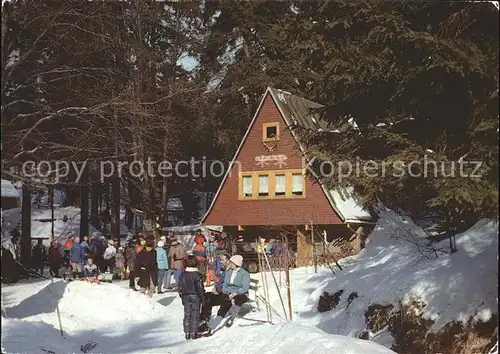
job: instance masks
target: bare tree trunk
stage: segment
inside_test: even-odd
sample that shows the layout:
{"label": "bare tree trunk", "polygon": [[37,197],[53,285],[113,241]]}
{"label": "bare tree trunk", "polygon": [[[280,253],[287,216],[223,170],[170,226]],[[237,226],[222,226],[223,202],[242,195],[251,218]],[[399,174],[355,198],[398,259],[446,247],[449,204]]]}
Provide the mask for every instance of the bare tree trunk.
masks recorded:
{"label": "bare tree trunk", "polygon": [[26,265],[30,264],[31,256],[31,189],[27,184],[23,184],[22,189],[22,225],[21,232],[22,230],[21,245],[21,261]]}
{"label": "bare tree trunk", "polygon": [[[110,214],[111,218],[111,236],[120,239],[120,180],[118,166],[116,163],[113,176],[112,177],[112,209]],[[115,156],[118,156],[119,151],[118,140],[119,136],[117,130],[117,119],[116,112],[114,116],[115,132],[114,146],[115,150]]]}
{"label": "bare tree trunk", "polygon": [[85,236],[89,234],[89,196],[88,175],[88,171],[86,167],[83,172],[82,180],[80,188],[80,235],[81,237]]}
{"label": "bare tree trunk", "polygon": [[99,176],[96,175],[96,171],[93,165],[91,173],[92,178],[91,179],[91,205],[90,218],[92,226],[97,229],[100,229],[99,214],[99,195],[100,191],[99,180]]}
{"label": "bare tree trunk", "polygon": [[54,241],[54,236],[55,238],[54,231],[54,222],[55,224],[54,215],[54,187],[52,184],[49,188],[49,199],[51,210],[51,241]]}
{"label": "bare tree trunk", "polygon": [[[167,185],[168,181],[166,176],[163,177],[162,186],[162,196],[161,201],[162,209],[160,223],[160,228],[163,229],[166,225],[168,217],[168,192]],[[167,133],[165,133],[163,144],[163,159],[165,162],[168,158],[167,149],[168,138],[167,137]]]}

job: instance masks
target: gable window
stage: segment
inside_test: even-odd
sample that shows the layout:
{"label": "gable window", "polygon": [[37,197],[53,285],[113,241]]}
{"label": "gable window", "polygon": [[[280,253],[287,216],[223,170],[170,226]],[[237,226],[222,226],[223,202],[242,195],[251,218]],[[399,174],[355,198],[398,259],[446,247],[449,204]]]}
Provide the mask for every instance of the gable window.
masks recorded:
{"label": "gable window", "polygon": [[286,193],[286,175],[284,174],[276,174],[275,177],[275,195],[278,196],[284,196]]}
{"label": "gable window", "polygon": [[298,196],[299,196],[303,195],[303,187],[304,179],[302,174],[292,174],[292,194]]}
{"label": "gable window", "polygon": [[240,172],[238,182],[238,200],[245,200],[280,199],[299,198],[305,198],[306,194],[306,190],[305,170],[301,169],[292,169],[288,170],[278,169],[280,170],[250,171]]}
{"label": "gable window", "polygon": [[242,192],[244,197],[250,197],[253,195],[253,191],[252,176],[250,175],[248,176],[243,176],[242,178],[243,184],[242,182],[243,190]]}
{"label": "gable window", "polygon": [[267,175],[260,175],[258,179],[258,195],[261,196],[268,196],[269,194],[269,179]]}
{"label": "gable window", "polygon": [[264,123],[263,126],[263,141],[275,141],[279,140],[279,124],[278,122],[275,122],[271,123]]}

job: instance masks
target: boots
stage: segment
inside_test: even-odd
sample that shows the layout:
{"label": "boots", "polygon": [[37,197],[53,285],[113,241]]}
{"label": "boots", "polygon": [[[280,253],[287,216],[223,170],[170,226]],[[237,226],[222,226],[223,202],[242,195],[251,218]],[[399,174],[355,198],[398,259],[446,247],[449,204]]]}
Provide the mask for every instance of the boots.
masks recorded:
{"label": "boots", "polygon": [[188,340],[192,339],[191,336],[191,334],[189,333],[185,333],[185,339]]}
{"label": "boots", "polygon": [[157,289],[157,293],[159,294],[163,294],[163,292],[160,286],[158,286]]}

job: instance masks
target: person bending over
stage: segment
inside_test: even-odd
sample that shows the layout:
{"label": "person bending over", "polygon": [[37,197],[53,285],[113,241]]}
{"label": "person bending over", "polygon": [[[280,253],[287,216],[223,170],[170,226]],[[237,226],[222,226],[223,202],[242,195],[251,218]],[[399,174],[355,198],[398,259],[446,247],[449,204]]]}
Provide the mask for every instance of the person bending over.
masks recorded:
{"label": "person bending over", "polygon": [[[248,301],[248,293],[250,285],[250,276],[248,272],[242,268],[243,258],[241,255],[233,255],[227,264],[222,287],[222,292],[220,293],[217,291],[210,296],[210,300],[205,303],[202,313],[202,317],[206,327],[201,329],[208,327],[209,331],[215,329],[230,310],[231,310],[231,322],[238,313],[242,305]],[[208,325],[207,322],[211,315],[212,307],[220,305],[217,315],[212,324]]]}

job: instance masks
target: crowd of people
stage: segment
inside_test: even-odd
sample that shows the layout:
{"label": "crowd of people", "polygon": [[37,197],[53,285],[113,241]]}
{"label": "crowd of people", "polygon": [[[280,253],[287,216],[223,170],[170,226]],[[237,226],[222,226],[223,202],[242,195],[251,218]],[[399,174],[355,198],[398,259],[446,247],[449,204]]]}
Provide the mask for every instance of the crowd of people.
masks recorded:
{"label": "crowd of people", "polygon": [[[244,258],[240,255],[231,255],[224,240],[213,236],[205,237],[199,229],[194,238],[194,247],[188,251],[172,232],[156,241],[153,234],[139,234],[127,242],[125,247],[115,247],[115,241],[96,236],[90,238],[86,235],[81,239],[70,232],[63,246],[56,242],[52,242],[47,252],[41,240],[34,246],[32,254],[35,267],[42,274],[44,270],[44,259],[48,259],[50,275],[60,277],[62,268],[64,278],[97,279],[101,273],[112,273],[115,278],[129,280],[128,287],[151,297],[155,293],[160,294],[166,291],[177,291],[184,307],[184,317],[183,326],[186,339],[195,339],[205,334],[210,334],[221,322],[228,313],[230,314],[227,325],[231,324],[243,304],[248,301],[248,294],[250,283],[250,274],[242,267]],[[210,322],[213,306],[219,306],[217,316]],[[213,285],[213,290],[205,291],[205,285]]]}
{"label": "crowd of people", "polygon": [[111,240],[107,240],[102,236],[93,236],[90,240],[87,235],[81,239],[70,232],[63,246],[58,242],[52,241],[47,251],[41,240],[38,240],[32,251],[32,260],[34,268],[43,274],[45,266],[45,258],[48,262],[50,276],[60,277],[72,279],[90,277],[96,277],[101,273],[109,273],[123,278],[125,264],[123,247],[115,248],[115,241]]}

